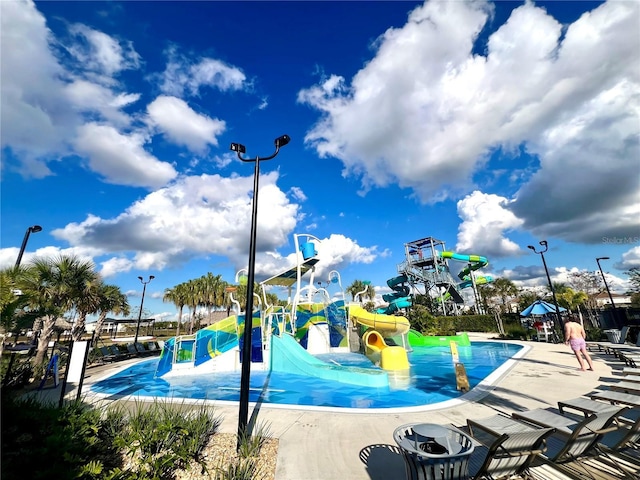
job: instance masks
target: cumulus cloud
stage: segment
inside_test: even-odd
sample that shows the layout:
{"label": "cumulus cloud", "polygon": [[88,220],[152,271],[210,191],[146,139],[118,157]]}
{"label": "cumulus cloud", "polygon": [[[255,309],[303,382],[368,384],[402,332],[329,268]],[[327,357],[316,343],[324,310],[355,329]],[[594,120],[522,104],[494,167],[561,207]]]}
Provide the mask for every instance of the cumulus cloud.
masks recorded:
{"label": "cumulus cloud", "polygon": [[225,131],[225,122],[218,119],[213,119],[205,115],[196,113],[186,102],[179,98],[168,96],[160,96],[146,107],[150,123],[155,126],[171,141],[179,145],[183,145],[194,152],[203,153],[208,145],[218,146],[217,137]]}
{"label": "cumulus cloud", "polygon": [[[615,263],[615,268],[621,270],[628,270],[632,268],[640,268],[640,245],[632,248],[628,251],[622,254],[622,257],[621,261]],[[640,242],[640,237],[635,237],[635,242]]]}
{"label": "cumulus cloud", "polygon": [[118,126],[128,126],[131,122],[131,117],[122,111],[123,108],[134,103],[140,98],[140,94],[136,94],[118,93],[111,89],[96,83],[81,79],[77,79],[64,86],[64,92],[76,111],[83,113],[96,113],[100,114],[102,119]]}
{"label": "cumulus cloud", "polygon": [[[343,270],[347,265],[359,264],[370,264],[380,255],[376,246],[368,247],[361,246],[354,240],[339,234],[333,234],[326,238],[309,240],[316,245],[319,261],[316,266],[315,277],[318,281],[328,281],[329,272],[333,270]],[[275,251],[264,252],[256,257],[256,275],[264,279],[273,276],[274,272],[282,271],[295,266],[297,259],[297,253],[292,253],[284,257]]]}
{"label": "cumulus cloud", "polygon": [[119,132],[112,126],[89,123],[79,128],[75,146],[78,152],[88,157],[91,169],[103,176],[106,182],[123,185],[142,186],[153,188],[165,185],[178,174],[170,164],[158,160],[143,148],[147,140],[142,133],[133,133],[126,135]]}
{"label": "cumulus cloud", "polygon": [[69,32],[76,37],[77,41],[68,47],[68,51],[77,61],[83,65],[83,69],[105,75],[108,83],[112,82],[110,78],[121,71],[127,69],[139,68],[140,62],[140,57],[133,47],[132,43],[127,41],[122,42],[102,32],[93,29],[83,24],[70,25]]}
{"label": "cumulus cloud", "polygon": [[179,54],[176,48],[172,47],[167,51],[168,60],[165,70],[162,75],[160,89],[166,94],[179,97],[186,95],[197,95],[202,87],[208,87],[217,89],[221,91],[238,90],[246,88],[246,75],[238,68],[227,64],[220,60],[204,57],[194,62],[186,57]]}
{"label": "cumulus cloud", "polygon": [[462,252],[479,252],[483,255],[494,257],[502,257],[517,254],[520,250],[518,245],[504,236],[505,232],[519,227],[524,223],[505,207],[509,204],[508,199],[492,194],[486,194],[475,191],[457,203],[458,214],[462,220],[459,229],[456,250]]}
{"label": "cumulus cloud", "polygon": [[428,1],[411,12],[404,27],[388,29],[375,43],[375,56],[349,81],[336,73],[299,92],[298,101],[320,111],[320,118],[304,139],[322,156],[337,157],[344,165],[344,174],[360,177],[363,190],[395,184],[411,189],[423,203],[459,197],[475,189],[473,178],[488,163],[490,153],[499,148],[508,153],[519,146],[539,160],[539,168],[524,169],[518,164],[520,189],[509,207],[535,234],[556,235],[570,241],[594,241],[604,235],[637,235],[640,225],[640,181],[636,172],[639,154],[637,113],[640,107],[640,82],[637,71],[640,43],[636,40],[640,6],[637,2],[606,2],[565,27],[530,1],[512,11],[509,19],[488,38],[484,55],[474,53],[478,36],[492,15],[492,5],[486,2]]}
{"label": "cumulus cloud", "polygon": [[0,2],[0,34],[3,47],[0,59],[1,104],[2,148],[8,147],[22,157],[22,164],[18,167],[25,175],[40,177],[52,174],[46,162],[67,151],[66,141],[78,120],[76,114],[69,106],[64,94],[64,83],[61,78],[64,72],[49,47],[52,36],[46,25],[44,17],[39,13],[32,2]]}
{"label": "cumulus cloud", "polygon": [[[73,245],[83,245],[116,255],[102,265],[108,275],[134,268],[139,270],[158,269],[178,265],[195,256],[211,254],[226,256],[238,269],[245,266],[249,242],[253,181],[252,177],[237,177],[225,178],[215,174],[180,178],[174,183],[149,194],[115,218],[105,219],[90,215],[82,222],[69,224],[63,228],[52,231],[52,235]],[[257,247],[259,252],[272,251],[286,243],[296,223],[299,207],[289,201],[288,196],[275,185],[279,174],[274,172],[260,177],[260,200],[258,220],[259,239]]]}

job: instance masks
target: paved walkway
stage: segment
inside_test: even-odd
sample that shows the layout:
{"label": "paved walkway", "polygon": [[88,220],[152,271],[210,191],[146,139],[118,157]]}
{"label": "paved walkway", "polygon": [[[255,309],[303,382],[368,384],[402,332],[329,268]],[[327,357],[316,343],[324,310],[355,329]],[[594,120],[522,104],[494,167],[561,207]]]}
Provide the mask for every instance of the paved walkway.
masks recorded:
{"label": "paved walkway", "polygon": [[[501,412],[506,414],[536,408],[557,407],[557,401],[585,395],[603,384],[616,380],[616,375],[609,356],[606,363],[597,353],[593,353],[595,371],[581,372],[569,346],[534,342],[521,342],[532,348],[515,365],[490,387],[480,393],[472,391],[468,395],[473,399],[444,408],[432,407],[422,409],[415,408],[383,413],[351,413],[275,408],[264,405],[249,411],[253,421],[268,426],[271,435],[279,439],[276,480],[384,480],[404,478],[403,459],[396,452],[392,434],[395,428],[405,423],[424,422],[464,426],[467,418],[481,418]],[[236,432],[238,421],[238,411],[236,406],[215,406],[216,411],[223,417],[221,432]],[[87,369],[85,388],[105,375],[107,366]],[[41,393],[59,399],[59,391],[52,389]],[[487,335],[470,334],[471,340],[487,340]]]}

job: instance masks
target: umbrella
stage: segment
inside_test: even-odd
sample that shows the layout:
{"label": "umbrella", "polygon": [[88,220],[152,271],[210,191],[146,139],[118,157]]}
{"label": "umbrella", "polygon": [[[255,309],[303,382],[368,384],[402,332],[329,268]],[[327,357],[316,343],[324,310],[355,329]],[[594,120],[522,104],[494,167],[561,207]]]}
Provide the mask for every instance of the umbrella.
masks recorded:
{"label": "umbrella", "polygon": [[[543,315],[557,312],[555,305],[549,303],[541,300],[537,300],[521,312],[520,316],[527,317],[533,315]],[[560,312],[566,311],[566,309],[558,306]]]}

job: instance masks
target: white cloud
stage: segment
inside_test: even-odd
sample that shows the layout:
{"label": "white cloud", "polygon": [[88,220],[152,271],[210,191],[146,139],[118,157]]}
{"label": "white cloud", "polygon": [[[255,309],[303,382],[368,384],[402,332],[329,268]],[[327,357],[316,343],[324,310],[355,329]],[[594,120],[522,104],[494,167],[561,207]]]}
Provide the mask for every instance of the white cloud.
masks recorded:
{"label": "white cloud", "polygon": [[[139,270],[158,269],[178,265],[194,257],[208,254],[226,256],[238,268],[245,266],[249,241],[253,177],[239,177],[225,178],[214,174],[180,178],[171,185],[151,193],[114,218],[104,219],[91,215],[83,222],[70,224],[52,232],[55,237],[75,245],[90,246],[100,251],[118,255],[102,264],[106,275],[135,268]],[[286,243],[288,238],[295,226],[299,207],[289,201],[286,195],[276,185],[278,176],[276,172],[261,176],[260,181],[258,226],[259,233],[258,252],[269,252]],[[132,267],[123,259],[130,259]]]}
{"label": "white cloud", "polygon": [[[316,245],[319,261],[316,265],[315,278],[319,281],[326,281],[330,271],[343,269],[347,266],[358,263],[371,264],[378,256],[377,247],[362,247],[354,240],[339,234],[333,234],[326,238],[311,241]],[[276,252],[269,252],[256,257],[256,275],[267,277],[274,276],[274,272],[283,271],[296,265],[297,253],[292,253],[284,257]]]}
{"label": "white cloud", "polygon": [[93,29],[83,24],[74,24],[69,27],[69,31],[78,41],[68,47],[68,50],[85,69],[105,75],[109,78],[125,69],[134,69],[140,67],[140,56],[134,49],[131,42],[123,42],[124,46],[116,39],[102,32]]}
{"label": "white cloud", "polygon": [[64,85],[61,79],[64,73],[49,47],[51,32],[47,29],[44,18],[30,1],[0,2],[0,30],[2,49],[0,60],[1,105],[2,147],[8,147],[22,157],[21,171],[26,175],[43,177],[51,174],[46,162],[67,151],[66,141],[77,122],[77,116],[68,105],[63,92]]}
{"label": "white cloud", "polygon": [[127,258],[119,257],[113,257],[105,261],[100,262],[101,268],[100,272],[103,277],[106,278],[116,275],[120,273],[127,272],[131,271],[135,266],[134,262]]}
{"label": "white cloud", "polygon": [[79,128],[75,146],[78,152],[88,157],[91,169],[103,176],[106,182],[115,184],[156,188],[165,185],[178,174],[171,165],[155,158],[143,148],[147,140],[144,135],[140,133],[122,134],[111,126],[94,123],[89,123]]}
{"label": "white cloud", "polygon": [[[640,268],[640,245],[632,248],[626,252],[622,254],[622,260],[615,263],[615,268],[621,270],[628,270],[632,268]],[[640,237],[633,238],[629,238],[628,240],[638,243],[640,242]]]}
{"label": "white cloud", "polygon": [[293,187],[290,189],[290,193],[294,199],[298,201],[303,202],[307,200],[307,198],[302,189],[298,187]]}
{"label": "white cloud", "polygon": [[165,94],[181,97],[186,93],[192,95],[198,95],[201,87],[205,86],[223,91],[242,89],[246,87],[246,76],[239,68],[231,66],[220,60],[204,57],[195,63],[185,57],[178,54],[176,48],[172,48],[167,51],[168,60],[166,68],[162,75],[160,88]]}
{"label": "white cloud", "polygon": [[225,131],[225,122],[218,119],[213,119],[205,115],[199,114],[189,107],[186,102],[176,97],[160,96],[147,106],[147,110],[151,124],[157,126],[169,140],[179,145],[184,145],[192,151],[201,153],[206,150],[207,145],[218,146],[217,137]]}
{"label": "white cloud", "polygon": [[515,229],[521,226],[523,222],[506,208],[509,202],[506,198],[491,194],[486,194],[475,191],[457,203],[457,209],[462,222],[459,227],[456,250],[460,252],[465,252],[494,257],[503,257],[517,254],[520,250],[518,245],[504,236],[505,232]]}
{"label": "white cloud", "polygon": [[459,197],[474,189],[473,178],[487,163],[489,154],[497,148],[509,153],[522,146],[540,159],[540,169],[523,185],[510,208],[535,233],[560,236],[571,241],[595,240],[603,235],[637,235],[640,220],[640,181],[637,174],[640,83],[637,67],[640,50],[637,34],[640,12],[639,2],[606,2],[567,27],[564,39],[562,25],[530,1],[512,11],[510,19],[489,37],[485,56],[474,54],[474,43],[491,15],[491,5],[484,2],[429,1],[412,12],[405,27],[388,29],[375,43],[375,56],[349,81],[335,74],[298,93],[298,100],[317,109],[322,116],[305,137],[321,156],[334,156],[344,163],[344,174],[360,177],[364,191],[394,183],[412,190],[424,203]]}
{"label": "white cloud", "polygon": [[136,94],[116,93],[111,89],[95,83],[80,79],[77,79],[65,86],[65,92],[66,96],[78,112],[85,113],[100,113],[103,119],[119,126],[128,126],[131,122],[130,116],[122,111],[122,108],[132,104],[140,98],[140,94]]}

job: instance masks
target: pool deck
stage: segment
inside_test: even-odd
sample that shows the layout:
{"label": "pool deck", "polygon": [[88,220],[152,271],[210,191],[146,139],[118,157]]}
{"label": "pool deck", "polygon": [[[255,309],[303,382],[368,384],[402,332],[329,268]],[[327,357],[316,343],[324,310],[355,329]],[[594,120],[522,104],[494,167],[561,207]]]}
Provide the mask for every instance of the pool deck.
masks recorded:
{"label": "pool deck", "polygon": [[[592,353],[595,371],[580,372],[573,352],[566,345],[531,342],[520,342],[532,348],[496,381],[481,392],[470,391],[470,400],[441,406],[415,407],[384,412],[353,413],[346,411],[320,411],[286,408],[273,408],[267,405],[250,406],[249,415],[259,424],[266,425],[271,435],[279,440],[276,480],[383,480],[405,478],[403,459],[396,451],[392,435],[395,428],[406,423],[423,422],[464,426],[468,418],[477,419],[500,413],[509,413],[537,408],[558,407],[556,402],[584,395],[617,378],[616,371],[623,367],[602,354]],[[220,432],[237,432],[238,410],[237,405],[216,405],[215,410],[223,419]],[[84,390],[115,368],[115,364],[87,369]],[[38,393],[58,400],[60,388],[44,390]],[[488,340],[488,335],[470,334],[471,341]]]}

